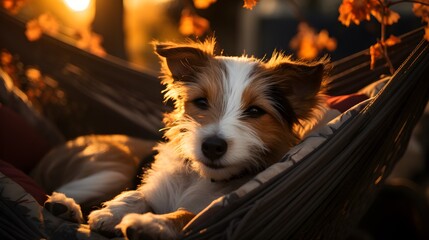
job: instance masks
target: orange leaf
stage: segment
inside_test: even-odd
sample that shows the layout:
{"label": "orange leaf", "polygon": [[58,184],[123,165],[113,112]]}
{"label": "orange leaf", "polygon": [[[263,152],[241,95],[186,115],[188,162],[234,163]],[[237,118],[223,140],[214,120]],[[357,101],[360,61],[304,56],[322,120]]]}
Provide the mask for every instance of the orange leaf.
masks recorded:
{"label": "orange leaf", "polygon": [[201,17],[196,14],[192,13],[188,10],[185,9],[182,13],[181,19],[180,22],[179,31],[184,35],[192,35],[201,36],[209,29],[210,25],[209,21],[206,19]]}
{"label": "orange leaf", "polygon": [[310,27],[307,23],[303,22],[298,25],[298,33],[294,36],[290,42],[290,47],[297,51],[297,57],[305,59],[312,59],[316,58],[320,51],[324,49],[331,51],[335,50],[337,44],[335,39],[331,38],[326,30],[322,30],[318,33],[316,33],[315,28]]}
{"label": "orange leaf", "polygon": [[35,82],[41,79],[42,76],[40,72],[37,68],[31,67],[27,69],[25,73],[26,73],[27,78],[31,81]]}
{"label": "orange leaf", "polygon": [[383,55],[383,48],[382,44],[384,44],[386,46],[392,46],[402,41],[401,40],[401,39],[393,35],[392,35],[382,43],[379,42],[375,44],[370,47],[370,53],[371,59],[370,68],[373,69],[375,64],[376,59],[377,59]]}
{"label": "orange leaf", "polygon": [[44,13],[38,17],[38,22],[44,33],[54,34],[58,33],[59,25],[59,24],[55,18],[50,14],[48,13]]}
{"label": "orange leaf", "polygon": [[329,51],[333,51],[336,49],[337,45],[337,41],[333,38],[330,37],[328,31],[324,29],[320,31],[317,37],[316,42],[319,49],[321,50],[325,48]]}
{"label": "orange leaf", "polygon": [[51,15],[48,13],[44,13],[35,19],[29,20],[26,24],[26,29],[25,34],[28,40],[31,41],[35,41],[39,39],[42,35],[44,33],[52,34],[56,34],[57,33],[59,28],[59,24],[55,18]]}
{"label": "orange leaf", "polygon": [[42,29],[39,24],[37,19],[32,19],[26,23],[26,29],[25,34],[28,40],[31,41],[35,41],[39,39],[41,37],[42,33]]}
{"label": "orange leaf", "polygon": [[106,51],[104,49],[101,44],[103,40],[102,36],[93,32],[91,32],[91,36],[90,40],[89,51],[94,54],[102,57],[106,55]]}
{"label": "orange leaf", "polygon": [[216,0],[193,0],[194,4],[195,7],[199,9],[205,9],[207,8],[212,4],[216,2]]}
{"label": "orange leaf", "polygon": [[319,51],[314,42],[311,36],[304,36],[306,37],[302,38],[299,50],[297,54],[299,58],[306,59],[310,60],[316,58],[319,52]]}
{"label": "orange leaf", "polygon": [[186,35],[192,35],[193,31],[193,23],[192,16],[186,14],[182,14],[180,21],[179,30],[181,34]]}
{"label": "orange leaf", "polygon": [[89,29],[83,29],[79,31],[79,35],[80,37],[76,43],[77,47],[82,48],[80,49],[85,49],[94,54],[101,57],[106,55],[106,51],[104,49],[101,44],[103,39],[100,35],[93,32]]}
{"label": "orange leaf", "polygon": [[4,66],[8,65],[12,63],[13,57],[11,53],[6,50],[2,50],[0,54],[0,62],[2,66]]}
{"label": "orange leaf", "polygon": [[383,52],[381,45],[379,43],[373,44],[375,45],[370,46],[370,57],[371,55],[370,68],[371,70],[374,69],[376,59],[380,57],[382,54],[382,50]]}
{"label": "orange leaf", "polygon": [[247,9],[252,10],[255,5],[256,7],[257,1],[258,0],[244,0],[244,3],[243,7]]}
{"label": "orange leaf", "polygon": [[384,44],[387,46],[392,46],[396,44],[401,42],[401,39],[400,38],[393,35],[390,35],[388,39],[385,40]]}
{"label": "orange leaf", "polygon": [[385,25],[391,25],[399,20],[400,16],[398,13],[389,9],[387,9],[383,19],[383,13],[381,9],[379,8],[377,8],[373,10],[372,9],[371,13],[381,24],[382,22],[382,20]]}
{"label": "orange leaf", "polygon": [[[414,14],[418,17],[421,17],[423,21],[428,22],[429,22],[429,6],[418,3],[414,3],[413,6],[413,10]],[[429,5],[429,2],[428,3]]]}
{"label": "orange leaf", "polygon": [[9,13],[14,14],[14,15],[18,13],[25,4],[25,0],[3,0],[2,2],[3,8],[7,10]]}
{"label": "orange leaf", "polygon": [[349,26],[352,21],[355,25],[359,25],[361,21],[366,20],[370,20],[370,12],[374,6],[378,4],[379,3],[375,0],[343,0],[343,1],[339,8],[339,15],[338,19],[343,25],[348,26]]}

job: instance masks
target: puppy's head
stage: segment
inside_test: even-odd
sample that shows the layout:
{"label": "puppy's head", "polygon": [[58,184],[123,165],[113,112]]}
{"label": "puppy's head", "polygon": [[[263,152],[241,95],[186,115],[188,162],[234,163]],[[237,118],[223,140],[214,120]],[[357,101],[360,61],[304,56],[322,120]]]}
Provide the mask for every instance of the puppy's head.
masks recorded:
{"label": "puppy's head", "polygon": [[264,61],[246,57],[231,57],[217,56],[213,55],[214,40],[210,39],[203,43],[176,44],[170,43],[155,43],[155,50],[161,59],[163,76],[162,81],[166,87],[165,94],[166,99],[172,99],[175,105],[175,110],[165,116],[166,130],[165,136],[174,145],[179,156],[190,161],[191,166],[203,176],[216,180],[225,180],[247,171],[256,172],[279,160],[299,139],[297,129],[307,120],[313,118],[313,114],[321,100],[320,94],[324,75],[325,62],[294,62],[281,54],[274,54],[270,60]]}

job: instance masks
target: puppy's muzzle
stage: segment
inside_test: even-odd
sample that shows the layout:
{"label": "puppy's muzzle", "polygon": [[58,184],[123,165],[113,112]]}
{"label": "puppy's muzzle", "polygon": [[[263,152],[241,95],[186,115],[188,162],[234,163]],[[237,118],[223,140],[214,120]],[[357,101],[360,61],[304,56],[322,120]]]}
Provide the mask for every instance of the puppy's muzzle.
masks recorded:
{"label": "puppy's muzzle", "polygon": [[227,142],[223,139],[217,136],[213,136],[206,138],[203,142],[201,148],[204,155],[204,156],[208,158],[209,160],[214,161],[220,158],[226,153],[228,146]]}

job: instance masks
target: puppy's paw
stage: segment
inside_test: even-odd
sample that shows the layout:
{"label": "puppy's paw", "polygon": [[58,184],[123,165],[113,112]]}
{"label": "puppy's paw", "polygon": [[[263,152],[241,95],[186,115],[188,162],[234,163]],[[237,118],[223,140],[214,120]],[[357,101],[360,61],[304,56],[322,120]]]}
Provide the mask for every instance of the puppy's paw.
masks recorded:
{"label": "puppy's paw", "polygon": [[115,213],[110,209],[105,207],[101,209],[92,211],[88,216],[88,223],[91,230],[94,231],[101,233],[102,235],[109,236],[121,236],[121,234],[120,230],[114,228],[120,222],[122,218],[122,214],[116,213]]}
{"label": "puppy's paw", "polygon": [[169,219],[161,215],[151,214],[153,213],[137,214],[133,213],[125,216],[122,220],[116,227],[116,228],[121,230],[124,236],[131,240],[144,239],[154,239],[163,240],[178,239],[179,234]]}
{"label": "puppy's paw", "polygon": [[63,193],[53,192],[52,195],[48,196],[48,200],[44,204],[44,208],[53,214],[53,215],[65,220],[78,223],[84,223],[83,218],[80,206],[71,198],[66,197]]}

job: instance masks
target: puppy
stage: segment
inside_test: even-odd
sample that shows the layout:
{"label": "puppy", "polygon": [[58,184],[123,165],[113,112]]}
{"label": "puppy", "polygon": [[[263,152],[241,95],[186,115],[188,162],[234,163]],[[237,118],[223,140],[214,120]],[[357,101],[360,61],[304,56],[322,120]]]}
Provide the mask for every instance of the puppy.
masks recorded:
{"label": "puppy", "polygon": [[290,58],[279,53],[274,53],[272,58],[266,61],[245,57],[214,56],[215,39],[209,39],[202,43],[193,42],[185,44],[163,43],[155,43],[155,50],[161,59],[162,69],[162,83],[166,86],[165,98],[174,102],[174,111],[165,115],[165,142],[158,145],[155,149],[159,152],[151,168],[143,177],[141,186],[137,190],[123,192],[112,200],[104,203],[104,207],[91,213],[87,218],[91,230],[102,232],[110,232],[120,229],[125,236],[131,239],[145,238],[154,239],[178,239],[181,230],[194,215],[199,212],[215,199],[234,190],[265,168],[280,160],[285,153],[300,140],[305,131],[316,123],[324,98],[322,93],[324,82],[326,61],[306,62],[294,62]]}

